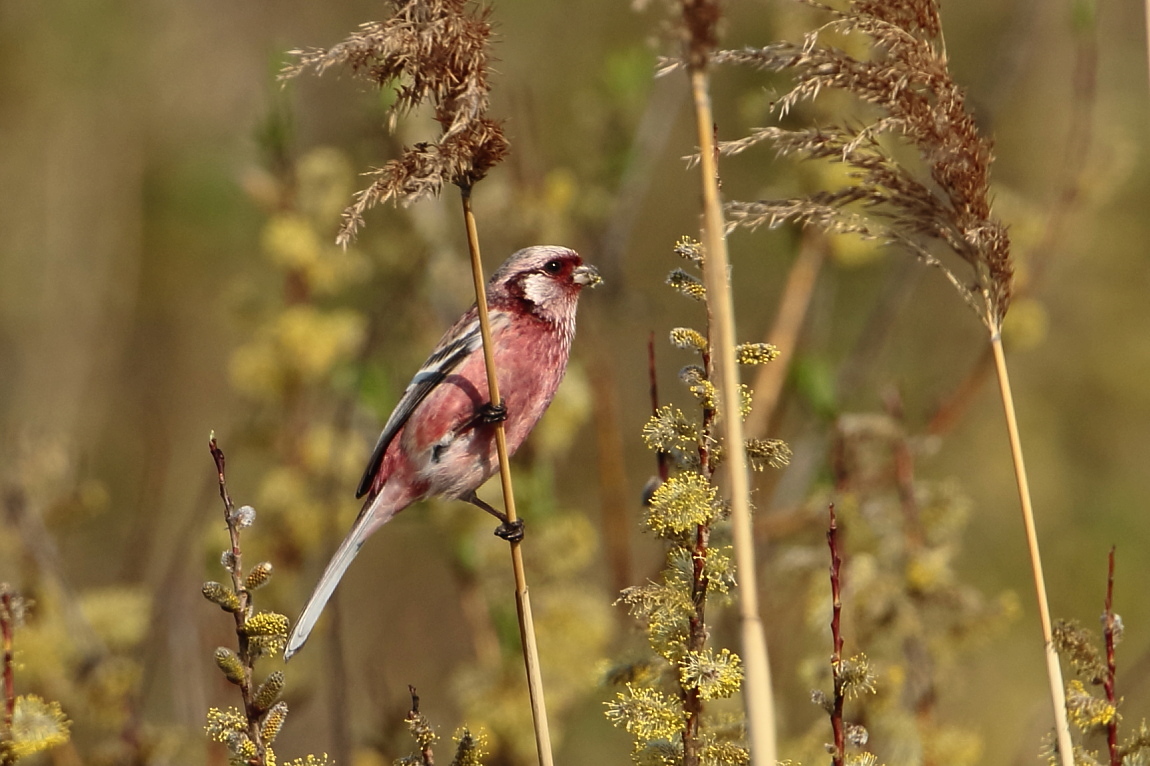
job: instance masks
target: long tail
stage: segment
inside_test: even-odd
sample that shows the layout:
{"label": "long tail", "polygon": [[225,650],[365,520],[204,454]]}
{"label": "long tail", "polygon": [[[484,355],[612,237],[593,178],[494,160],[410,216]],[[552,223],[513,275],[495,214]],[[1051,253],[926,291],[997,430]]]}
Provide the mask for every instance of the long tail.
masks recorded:
{"label": "long tail", "polygon": [[285,661],[289,660],[305,643],[318,620],[323,610],[346,571],[370,535],[394,516],[401,508],[397,508],[394,503],[387,500],[384,492],[365,505],[350,531],[333,556],[305,606],[290,635],[284,653]]}

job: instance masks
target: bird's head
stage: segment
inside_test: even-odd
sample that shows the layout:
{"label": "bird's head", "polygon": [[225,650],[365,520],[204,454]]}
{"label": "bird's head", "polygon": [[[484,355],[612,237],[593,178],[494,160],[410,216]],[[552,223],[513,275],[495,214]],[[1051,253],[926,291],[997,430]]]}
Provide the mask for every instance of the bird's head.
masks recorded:
{"label": "bird's head", "polygon": [[581,256],[573,250],[555,246],[535,246],[521,250],[510,256],[491,278],[488,289],[491,300],[516,300],[526,304],[529,311],[539,317],[555,323],[573,322],[578,296],[584,287],[597,285],[602,281],[595,267],[583,263]]}

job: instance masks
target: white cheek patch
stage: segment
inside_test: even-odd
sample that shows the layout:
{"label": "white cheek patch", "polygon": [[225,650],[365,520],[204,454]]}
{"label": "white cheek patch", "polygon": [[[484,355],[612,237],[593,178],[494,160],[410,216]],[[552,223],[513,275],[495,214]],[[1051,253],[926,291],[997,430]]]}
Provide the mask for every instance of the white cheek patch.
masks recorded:
{"label": "white cheek patch", "polygon": [[541,307],[547,307],[559,294],[558,287],[553,278],[540,274],[530,274],[523,281],[524,296],[535,305]]}

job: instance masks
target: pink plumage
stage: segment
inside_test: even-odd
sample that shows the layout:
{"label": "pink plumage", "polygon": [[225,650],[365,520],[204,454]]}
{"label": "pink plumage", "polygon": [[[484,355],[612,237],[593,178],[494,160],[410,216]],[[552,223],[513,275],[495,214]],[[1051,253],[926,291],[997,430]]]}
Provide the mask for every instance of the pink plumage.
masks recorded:
{"label": "pink plumage", "polygon": [[[413,502],[436,496],[468,501],[494,514],[502,515],[475,496],[475,490],[498,470],[494,422],[500,415],[490,405],[477,311],[474,306],[450,328],[408,386],[383,429],[356,495],[368,497],[353,527],[332,558],[291,633],[284,655],[287,660],[304,644],[333,591],[368,536]],[[597,272],[570,249],[538,245],[516,252],[492,275],[487,287],[495,365],[505,413],[504,424],[509,452],[517,450],[548,407],[564,375],[575,328],[576,305],[582,288],[600,282]],[[505,524],[497,531],[507,537],[520,531]]]}

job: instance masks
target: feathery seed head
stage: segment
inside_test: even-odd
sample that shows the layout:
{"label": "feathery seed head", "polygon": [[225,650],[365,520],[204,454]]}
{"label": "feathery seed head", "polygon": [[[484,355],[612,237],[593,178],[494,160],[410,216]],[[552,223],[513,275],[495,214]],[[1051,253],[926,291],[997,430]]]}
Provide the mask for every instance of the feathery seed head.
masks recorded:
{"label": "feathery seed head", "polygon": [[397,97],[391,113],[392,120],[422,104],[431,104],[442,131],[438,139],[405,148],[400,157],[369,174],[376,178],[370,186],[356,194],[352,205],[343,212],[344,221],[337,242],[346,246],[363,224],[363,214],[369,208],[390,200],[407,204],[439,193],[447,183],[470,188],[506,156],[509,147],[500,122],[488,117],[490,85],[488,79],[490,68],[488,48],[491,32],[488,8],[472,9],[466,0],[428,0],[419,3],[393,2],[394,13],[387,21],[364,24],[344,41],[328,49],[292,50],[297,62],[283,69],[282,78],[294,77],[309,69],[319,74],[334,66],[342,66],[381,88],[396,86]]}
{"label": "feathery seed head", "polygon": [[[980,135],[962,90],[950,76],[935,0],[856,0],[844,11],[813,2],[832,19],[800,43],[783,42],[761,48],[716,53],[716,63],[740,63],[771,71],[790,71],[796,76],[793,88],[774,104],[780,115],[830,89],[844,91],[879,109],[880,117],[859,125],[837,125],[792,130],[775,127],[759,128],[746,138],[720,144],[723,154],[737,154],[765,141],[772,142],[779,154],[842,163],[849,169],[847,186],[821,191],[802,198],[732,203],[728,209],[732,222],[748,227],[792,221],[842,233],[853,233],[903,247],[925,264],[939,267],[992,332],[998,333],[1012,297],[1013,267],[1006,228],[991,216],[989,170],[993,157],[991,142]],[[868,56],[856,57],[820,37],[823,33],[855,35],[867,41]],[[973,271],[973,281],[955,274],[935,253],[939,246],[950,250]],[[890,148],[887,137],[915,149],[922,162],[912,167]]]}

